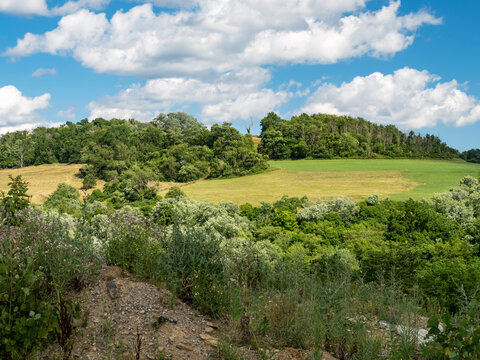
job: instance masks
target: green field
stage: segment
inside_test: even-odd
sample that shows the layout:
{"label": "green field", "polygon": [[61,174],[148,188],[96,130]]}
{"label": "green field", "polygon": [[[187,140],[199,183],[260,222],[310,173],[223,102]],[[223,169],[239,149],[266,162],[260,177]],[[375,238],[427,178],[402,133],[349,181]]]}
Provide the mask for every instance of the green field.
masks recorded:
{"label": "green field", "polygon": [[321,160],[271,161],[271,165],[274,170],[261,174],[229,179],[205,180],[183,186],[182,190],[189,196],[196,199],[217,202],[224,200],[229,200],[241,204],[247,202],[258,204],[262,201],[276,201],[284,195],[295,196],[301,196],[306,195],[313,200],[320,198],[329,199],[341,196],[347,196],[355,200],[361,200],[374,193],[378,194],[381,198],[404,199],[412,198],[419,199],[429,197],[438,192],[445,191],[452,187],[457,186],[460,179],[467,175],[480,176],[480,165],[457,161],[417,160],[363,160],[343,159],[341,160]]}
{"label": "green field", "polygon": [[[480,176],[480,165],[456,161],[414,160],[300,160],[290,161],[271,161],[272,170],[260,174],[228,179],[203,180],[190,184],[158,183],[158,189],[163,196],[172,185],[180,185],[185,193],[192,198],[216,202],[227,200],[240,204],[247,202],[258,205],[262,201],[274,202],[284,195],[295,196],[307,195],[311,199],[329,199],[344,195],[356,200],[361,200],[374,193],[383,198],[389,197],[393,199],[424,198],[458,185],[458,180],[467,175]],[[81,165],[52,164],[26,168],[0,170],[0,190],[8,190],[8,174],[24,176],[30,184],[29,192],[33,197],[33,203],[42,203],[55,189],[58,183],[65,182],[79,189],[81,185],[81,179],[76,176]],[[99,181],[96,188],[102,188],[103,182]]]}

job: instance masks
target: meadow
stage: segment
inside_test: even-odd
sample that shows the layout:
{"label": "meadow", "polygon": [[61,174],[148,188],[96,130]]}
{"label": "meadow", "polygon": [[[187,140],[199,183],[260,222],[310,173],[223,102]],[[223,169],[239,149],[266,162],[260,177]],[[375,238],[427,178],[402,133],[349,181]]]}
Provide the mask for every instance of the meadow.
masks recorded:
{"label": "meadow", "polygon": [[[249,202],[257,206],[261,201],[274,202],[284,195],[300,197],[306,195],[313,200],[321,198],[326,200],[346,195],[356,201],[362,200],[374,193],[381,197],[402,200],[410,198],[422,199],[456,186],[461,178],[467,175],[478,177],[480,173],[480,165],[458,161],[418,160],[393,160],[389,159],[373,160],[342,159],[340,160],[302,160],[270,161],[271,169],[261,174],[225,179],[200,180],[187,184],[181,184],[170,182],[155,184],[161,195],[165,194],[171,186],[180,185],[187,196],[200,200],[205,200],[217,203],[221,201],[232,201],[238,204]],[[9,175],[21,175],[30,183],[29,188],[33,203],[40,204],[55,190],[58,184],[64,182],[80,190],[82,186],[82,179],[77,176],[81,164],[50,164],[16,169],[8,169],[0,170],[0,191],[8,189]],[[102,189],[104,182],[98,181],[96,188]]]}
{"label": "meadow", "polygon": [[[271,169],[264,173],[237,178],[225,179],[202,180],[182,187],[183,191],[191,198],[216,202],[227,200],[240,204],[248,202],[257,205],[263,201],[271,202],[280,199],[283,195],[294,196],[301,196],[306,195],[313,200],[320,198],[325,199],[330,199],[345,195],[355,200],[362,200],[372,194],[377,194],[382,198],[391,198],[397,200],[412,198],[417,200],[429,197],[436,193],[447,190],[458,185],[458,181],[465,176],[470,175],[476,177],[480,176],[480,165],[458,161],[377,159],[373,160],[341,159],[337,160],[298,160],[270,161]],[[165,190],[159,192],[163,195],[167,191],[164,184],[158,187]]]}
{"label": "meadow", "polygon": [[[21,175],[29,184],[29,194],[32,196],[31,201],[35,204],[42,204],[46,199],[57,187],[58,183],[66,183],[80,190],[82,186],[82,179],[77,176],[79,169],[84,165],[80,164],[45,164],[47,165],[31,166],[19,169],[6,169],[0,170],[0,191],[8,191],[9,175],[16,176]],[[98,180],[96,188],[102,189],[104,182]],[[87,191],[91,192],[92,190]]]}

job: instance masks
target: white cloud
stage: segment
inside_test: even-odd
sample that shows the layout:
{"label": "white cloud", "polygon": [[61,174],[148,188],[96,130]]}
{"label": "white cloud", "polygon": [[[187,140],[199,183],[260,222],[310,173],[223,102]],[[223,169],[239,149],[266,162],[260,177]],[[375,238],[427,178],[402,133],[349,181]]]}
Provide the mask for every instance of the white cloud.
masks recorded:
{"label": "white cloud", "polygon": [[40,77],[46,75],[55,75],[56,73],[56,69],[54,68],[39,68],[31,75],[34,77]]}
{"label": "white cloud", "polygon": [[88,0],[66,1],[63,5],[54,7],[49,10],[45,0],[0,0],[0,12],[2,12],[17,15],[30,15],[53,16],[61,16],[73,13],[81,9],[103,10],[110,2],[110,0]]}
{"label": "white cloud", "polygon": [[75,1],[68,1],[61,6],[57,6],[51,9],[49,12],[50,15],[59,16],[68,15],[66,14],[71,14],[81,9],[101,10],[107,6],[110,2],[110,0],[79,0]]}
{"label": "white cloud", "polygon": [[74,111],[75,107],[74,106],[70,106],[65,109],[66,110],[61,110],[57,112],[57,116],[61,118],[75,119],[75,115]]}
{"label": "white cloud", "polygon": [[225,73],[212,81],[178,77],[172,78],[163,78],[148,80],[144,86],[137,84],[113,96],[109,96],[89,104],[90,118],[102,117],[109,118],[135,118],[141,120],[150,120],[158,113],[178,110],[191,106],[199,106],[201,110],[201,119],[205,124],[210,124],[227,121],[232,122],[243,119],[257,118],[274,109],[285,102],[292,95],[286,91],[276,91],[262,88],[270,78],[269,72],[261,68],[252,68],[236,72]]}
{"label": "white cloud", "polygon": [[[60,55],[71,55],[85,66],[100,72],[139,76],[149,78],[161,77],[208,76],[213,72],[220,73],[241,68],[287,62],[300,63],[332,63],[347,58],[369,55],[378,57],[391,55],[406,48],[413,42],[416,30],[423,24],[439,24],[440,20],[424,11],[402,16],[398,14],[400,1],[394,1],[377,11],[361,11],[367,0],[332,0],[324,1],[300,0],[244,0],[198,0],[198,7],[191,9],[182,9],[173,13],[163,12],[156,14],[151,4],[136,6],[126,12],[118,11],[109,20],[104,13],[96,14],[85,9],[63,17],[56,28],[43,34],[27,34],[17,41],[17,45],[7,50],[3,55],[19,57],[41,52]],[[341,14],[356,12],[346,17]]]}
{"label": "white cloud", "polygon": [[440,78],[425,71],[420,71],[406,67],[398,70],[391,74],[384,74],[377,72],[364,77],[359,76],[350,81],[337,86],[328,83],[320,85],[308,100],[306,105],[302,110],[308,113],[322,113],[345,114],[363,117],[369,120],[383,124],[392,124],[397,125],[403,129],[416,129],[435,126],[440,123],[448,125],[463,126],[480,121],[480,100],[463,92],[456,81],[440,82]]}
{"label": "white cloud", "polygon": [[21,0],[23,1],[15,0],[0,0],[0,12],[18,15],[47,15],[48,11],[47,5],[45,0]]}
{"label": "white cloud", "polygon": [[27,127],[33,124],[36,124],[42,121],[41,117],[36,111],[48,108],[51,95],[47,93],[33,98],[23,96],[21,92],[16,87],[11,85],[8,85],[0,88],[0,132],[5,132],[5,129],[20,127]]}
{"label": "white cloud", "polygon": [[341,18],[339,24],[333,25],[313,19],[308,20],[308,28],[297,31],[291,31],[287,30],[277,31],[271,29],[260,32],[244,51],[245,61],[259,64],[280,62],[329,64],[348,58],[361,56],[367,54],[377,57],[382,57],[394,54],[405,49],[413,43],[415,30],[423,24],[438,24],[442,21],[423,11],[403,16],[398,15],[400,2],[396,1],[376,12],[366,12],[359,15],[352,15]]}
{"label": "white cloud", "polygon": [[[367,56],[381,57],[390,56],[412,44],[418,28],[425,24],[438,24],[442,21],[425,11],[403,15],[399,14],[400,1],[391,1],[385,6],[375,11],[364,10],[368,0],[190,0],[183,2],[168,0],[138,0],[146,4],[133,7],[127,11],[117,11],[110,19],[103,13],[95,13],[84,8],[61,18],[56,28],[43,34],[28,33],[2,55],[20,57],[38,53],[72,56],[84,66],[101,73],[137,76],[148,80],[144,85],[134,85],[112,96],[107,96],[89,104],[90,116],[150,119],[158,112],[185,109],[193,106],[199,109],[203,122],[210,123],[257,117],[282,105],[292,96],[306,96],[309,92],[300,88],[290,90],[295,84],[276,90],[267,88],[271,71],[263,69],[268,65],[290,63],[327,64],[354,57]],[[174,12],[159,12],[153,5],[176,8]],[[93,7],[95,1],[80,0],[74,3],[86,7]],[[97,5],[102,6],[102,1],[98,0]]]}

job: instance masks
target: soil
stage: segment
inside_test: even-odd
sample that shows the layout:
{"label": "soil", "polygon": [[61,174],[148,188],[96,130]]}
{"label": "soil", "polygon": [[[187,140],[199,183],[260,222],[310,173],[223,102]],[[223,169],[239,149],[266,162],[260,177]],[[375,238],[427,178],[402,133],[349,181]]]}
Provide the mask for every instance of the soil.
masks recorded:
{"label": "soil", "polygon": [[[181,360],[222,359],[216,355],[218,345],[226,335],[232,335],[227,323],[211,319],[197,312],[179,300],[167,290],[138,280],[124,273],[120,268],[104,266],[96,280],[80,293],[75,295],[75,299],[79,301],[83,310],[88,312],[86,327],[77,329],[72,354],[74,359],[97,360],[117,359],[121,360],[142,359],[154,360],[169,359]],[[306,351],[288,348],[280,350],[271,349],[269,358],[277,360],[298,359],[307,359]],[[61,348],[55,344],[44,351],[40,359],[61,359]],[[259,355],[249,347],[243,347],[238,349],[244,359],[260,359]],[[323,360],[333,360],[336,359],[324,353]]]}

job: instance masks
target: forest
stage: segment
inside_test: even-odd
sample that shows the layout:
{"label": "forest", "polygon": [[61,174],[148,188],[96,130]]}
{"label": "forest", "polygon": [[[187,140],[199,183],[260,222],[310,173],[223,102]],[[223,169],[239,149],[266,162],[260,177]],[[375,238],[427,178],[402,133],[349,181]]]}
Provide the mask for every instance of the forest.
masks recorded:
{"label": "forest", "polygon": [[26,131],[19,131],[3,135],[0,139],[0,168],[11,168],[56,163],[81,163],[86,165],[81,171],[86,189],[92,187],[97,179],[108,181],[121,179],[124,172],[134,166],[143,169],[149,180],[187,182],[206,177],[222,177],[239,176],[259,172],[267,168],[266,160],[255,151],[251,137],[243,135],[229,124],[215,125],[208,129],[193,117],[184,113],[161,114],[150,122],[144,123],[134,120],[122,120],[114,119],[109,121],[99,118],[90,122],[86,119],[76,123],[69,122],[57,128],[39,127],[30,132]]}
{"label": "forest", "polygon": [[321,159],[342,158],[416,158],[449,159],[460,158],[460,153],[456,150],[449,147],[437,137],[429,134],[422,136],[411,131],[407,134],[392,125],[378,125],[360,118],[322,114],[293,116],[289,121],[281,119],[277,114],[271,112],[261,120],[261,142],[258,148],[259,152],[266,155],[271,159],[292,159],[315,158]]}

